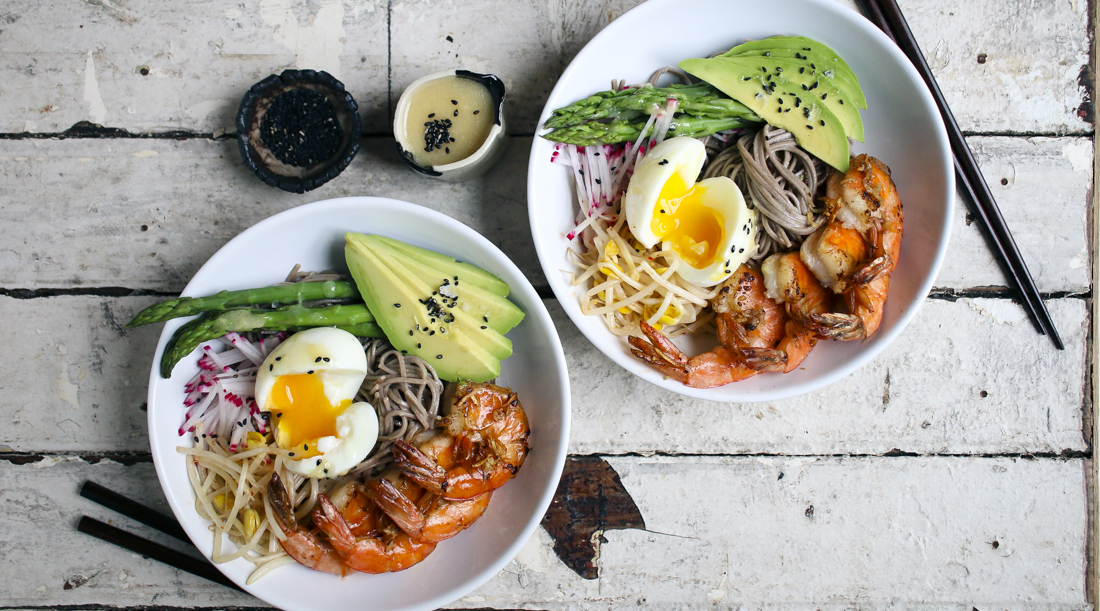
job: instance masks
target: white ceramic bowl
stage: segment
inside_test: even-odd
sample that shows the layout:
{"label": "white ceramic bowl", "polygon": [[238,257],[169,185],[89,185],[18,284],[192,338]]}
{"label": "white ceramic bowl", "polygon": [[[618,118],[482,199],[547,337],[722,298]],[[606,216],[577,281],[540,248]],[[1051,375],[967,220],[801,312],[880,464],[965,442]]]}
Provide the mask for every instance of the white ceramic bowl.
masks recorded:
{"label": "white ceramic bowl", "polygon": [[[854,70],[866,95],[868,107],[862,114],[867,142],[854,144],[853,154],[868,152],[889,166],[903,202],[905,218],[901,260],[893,274],[884,319],[876,335],[864,342],[821,342],[799,369],[788,374],[768,374],[714,389],[693,389],[667,377],[631,356],[627,342],[608,332],[600,318],[583,316],[578,301],[584,287],[572,287],[567,271],[575,269],[565,256],[570,243],[565,236],[574,226],[577,207],[570,167],[550,163],[553,142],[535,137],[528,170],[528,205],[534,243],[548,281],[569,317],[595,346],[621,366],[649,382],[681,394],[717,401],[768,401],[809,392],[836,381],[871,360],[904,329],[926,297],[944,257],[950,232],[954,186],[952,159],[946,133],[932,97],[903,53],[865,18],[833,0],[651,0],[616,19],[583,48],[561,76],[543,111],[540,126],[553,110],[607,88],[612,79],[625,79],[629,83],[646,82],[655,70],[691,57],[705,57],[744,41],[776,35],[803,35],[832,47]],[[715,344],[689,339],[676,341],[689,355]]]}
{"label": "white ceramic bowl", "polygon": [[[300,262],[305,270],[343,269],[344,232],[351,231],[386,235],[443,253],[478,266],[499,276],[512,287],[510,299],[526,313],[524,320],[507,334],[514,344],[514,354],[503,362],[499,382],[517,390],[531,423],[531,453],[516,478],[495,493],[486,514],[469,529],[441,544],[425,561],[402,572],[381,575],[353,574],[343,579],[294,564],[283,567],[252,585],[244,585],[253,565],[241,559],[217,566],[224,574],[254,596],[288,611],[377,610],[430,610],[456,600],[494,576],[511,560],[538,526],[554,494],[563,468],[568,442],[570,393],[563,351],[551,319],[537,294],[516,266],[489,241],[465,225],[430,209],[391,199],[352,196],[300,206],[261,221],[223,246],[196,274],[182,294],[195,296],[280,282],[293,265]],[[171,379],[161,379],[158,365],[166,341],[185,318],[167,322],[158,344],[149,384],[148,421],[152,454],[161,486],[177,519],[201,552],[209,558],[213,546],[209,523],[194,511],[194,496],[185,471],[185,459],[175,448],[190,441],[175,434],[183,419],[183,386],[197,371],[197,352],[177,365]]]}
{"label": "white ceramic bowl", "polygon": [[[491,168],[500,158],[507,143],[504,104],[506,93],[503,81],[494,75],[477,73],[459,69],[453,69],[427,75],[416,80],[403,91],[395,108],[393,130],[401,159],[413,170],[425,176],[448,182],[460,182],[480,176]],[[415,139],[407,133],[407,120],[412,98],[419,87],[430,81],[454,76],[469,79],[483,84],[494,100],[494,123],[482,145],[470,155],[453,163],[424,167],[415,162],[408,150],[423,139],[423,129]]]}

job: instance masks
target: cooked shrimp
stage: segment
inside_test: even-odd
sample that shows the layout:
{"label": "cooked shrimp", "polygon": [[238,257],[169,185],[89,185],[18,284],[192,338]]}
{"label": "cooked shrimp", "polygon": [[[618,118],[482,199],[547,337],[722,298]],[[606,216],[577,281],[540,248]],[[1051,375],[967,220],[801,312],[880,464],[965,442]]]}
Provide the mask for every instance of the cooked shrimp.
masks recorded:
{"label": "cooked shrimp", "polygon": [[287,536],[280,543],[284,550],[297,562],[312,569],[344,576],[351,571],[324,536],[301,527],[294,518],[290,498],[277,473],[273,473],[268,486],[268,498],[272,511],[272,518]]}
{"label": "cooked shrimp", "polygon": [[394,461],[404,474],[429,492],[451,500],[469,499],[499,488],[517,474],[528,452],[529,425],[524,411],[515,393],[509,389],[489,384],[463,382],[458,386],[450,414],[442,420],[446,429],[418,447],[414,447],[400,440],[393,442]]}
{"label": "cooked shrimp", "polygon": [[864,154],[852,160],[847,174],[834,173],[828,178],[825,196],[827,224],[803,244],[801,252],[802,259],[823,285],[844,296],[847,313],[821,313],[812,315],[806,326],[822,337],[843,340],[865,339],[874,333],[881,322],[891,274],[898,262],[903,225],[902,205],[888,168],[878,160]]}
{"label": "cooked shrimp", "polygon": [[331,543],[346,565],[358,571],[377,574],[402,570],[422,561],[434,550],[436,544],[416,541],[398,528],[391,520],[383,519],[373,532],[357,536],[346,519],[328,497],[322,494],[318,498],[318,506],[313,512],[314,523],[328,536]]}
{"label": "cooked shrimp", "polygon": [[774,349],[760,348],[747,348],[742,350],[746,362],[750,367],[764,371],[779,371],[787,373],[799,366],[818,341],[817,335],[805,326],[813,315],[828,312],[832,295],[821,286],[813,274],[802,261],[796,252],[772,254],[763,262],[762,269],[768,297],[785,305],[788,318],[784,326],[785,334]]}
{"label": "cooked shrimp", "polygon": [[471,525],[483,514],[487,507],[492,493],[488,492],[466,500],[448,500],[440,496],[419,489],[419,501],[415,502],[407,494],[409,490],[403,491],[388,479],[382,478],[370,483],[370,497],[380,509],[393,519],[408,535],[421,542],[435,543],[452,537]]}
{"label": "cooked shrimp", "polygon": [[708,352],[688,358],[665,336],[643,321],[640,326],[648,341],[636,336],[628,337],[634,355],[671,377],[693,388],[710,388],[746,379],[760,372],[745,362],[741,349],[772,349],[783,335],[786,317],[781,306],[767,296],[762,273],[743,264],[721,287],[711,305],[717,314],[718,337],[722,345]]}

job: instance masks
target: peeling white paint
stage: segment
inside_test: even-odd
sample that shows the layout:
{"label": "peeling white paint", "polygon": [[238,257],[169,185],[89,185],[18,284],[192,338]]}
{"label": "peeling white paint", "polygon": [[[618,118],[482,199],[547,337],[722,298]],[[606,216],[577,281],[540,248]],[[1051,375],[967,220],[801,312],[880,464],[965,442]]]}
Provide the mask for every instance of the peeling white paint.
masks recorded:
{"label": "peeling white paint", "polygon": [[106,118],[107,110],[101,96],[96,76],[93,54],[93,50],[89,49],[87,53],[85,65],[85,81],[84,86],[83,101],[89,104],[89,117],[92,122],[100,125],[104,124]]}
{"label": "peeling white paint", "polygon": [[201,126],[206,120],[209,114],[224,107],[230,101],[224,100],[207,100],[188,107],[185,111],[190,117],[194,118],[197,124]]}
{"label": "peeling white paint", "polygon": [[310,25],[301,26],[289,0],[262,0],[260,4],[260,14],[265,23],[273,29],[273,39],[294,53],[296,57],[294,67],[301,69],[325,70],[337,78],[341,76],[340,57],[345,43],[345,31],[343,26],[344,10],[342,0],[322,0],[321,5],[310,19]]}
{"label": "peeling white paint", "polygon": [[1070,162],[1073,171],[1078,172],[1087,173],[1092,171],[1093,159],[1093,148],[1090,141],[1074,139],[1067,143],[1063,146],[1061,151],[1063,156]]}
{"label": "peeling white paint", "polygon": [[58,345],[57,349],[59,354],[59,369],[57,381],[57,397],[69,404],[74,408],[78,408],[78,386],[70,380],[68,373],[67,350],[64,345]]}
{"label": "peeling white paint", "polygon": [[967,302],[968,306],[984,318],[994,324],[1001,325],[1016,325],[1022,323],[1026,315],[1021,305],[1008,300],[975,299]]}

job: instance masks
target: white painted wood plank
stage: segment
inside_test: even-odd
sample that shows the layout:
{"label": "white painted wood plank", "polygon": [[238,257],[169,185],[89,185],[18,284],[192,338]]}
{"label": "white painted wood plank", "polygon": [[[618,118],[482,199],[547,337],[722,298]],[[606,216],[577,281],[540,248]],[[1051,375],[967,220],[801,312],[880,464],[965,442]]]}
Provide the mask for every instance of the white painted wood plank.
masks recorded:
{"label": "white painted wood plank", "polygon": [[[1088,313],[1083,299],[1059,299],[1048,304],[1068,349],[1060,353],[1033,331],[1021,308],[1007,300],[928,300],[912,325],[885,353],[852,375],[811,395],[767,404],[722,404],[690,400],[639,380],[599,353],[576,329],[553,300],[547,301],[562,339],[571,375],[573,424],[570,451],[577,454],[650,452],[700,454],[768,453],[773,454],[881,454],[896,449],[921,454],[1053,453],[1088,450],[1082,437]],[[0,370],[7,372],[0,383],[0,450],[87,452],[147,452],[146,382],[160,326],[123,330],[119,327],[153,298],[54,297],[23,300],[0,296],[0,319],[20,323],[0,326]]]}
{"label": "white painted wood plank", "polygon": [[368,131],[388,130],[386,1],[376,0],[302,2],[285,0],[228,4],[211,0],[162,2],[139,5],[115,2],[85,2],[76,4],[19,0],[5,4],[0,35],[0,74],[4,83],[0,119],[0,132],[58,132],[81,120],[143,133],[182,129],[208,133],[231,126],[242,96],[254,82],[288,68],[325,69],[341,80],[358,101]]}
{"label": "white painted wood plank", "polygon": [[[376,195],[411,201],[448,214],[478,230],[511,257],[535,285],[546,283],[532,246],[526,209],[526,169],[531,139],[512,138],[501,162],[486,176],[463,183],[442,183],[424,178],[403,166],[387,138],[367,138],[362,151],[343,174],[318,190],[297,196],[264,185],[242,167],[234,141],[186,140],[36,140],[0,141],[0,222],[7,228],[0,238],[0,287],[15,288],[116,286],[179,292],[206,259],[237,233],[268,216],[303,203],[348,195]],[[972,138],[1002,210],[1041,290],[1083,292],[1089,288],[1085,215],[1090,191],[1092,147],[1085,138]],[[949,256],[936,285],[955,289],[1004,285],[1004,278],[975,226],[967,226],[963,203],[957,206]]]}
{"label": "white painted wood plank", "polygon": [[[181,129],[210,132],[230,125],[242,93],[255,81],[288,67],[327,69],[341,78],[360,102],[368,132],[389,132],[387,99],[417,77],[452,65],[498,73],[511,89],[512,133],[530,134],[550,88],[573,55],[608,22],[636,4],[637,0],[504,2],[403,0],[393,3],[391,23],[393,63],[387,59],[387,3],[379,0],[310,2],[279,0],[228,6],[220,2],[174,0],[151,6],[93,2],[78,4],[18,0],[5,6],[0,27],[0,76],[5,95],[0,97],[0,132],[57,132],[83,120],[143,132]],[[1076,77],[1087,60],[1086,2],[983,1],[962,6],[950,0],[912,0],[901,3],[964,130],[1079,134],[1090,128],[1076,113],[1084,98]],[[393,74],[393,89],[387,94],[387,70]],[[986,62],[978,64],[978,53],[986,53]]]}
{"label": "white painted wood plank", "polygon": [[1021,308],[1008,301],[979,299],[950,302],[929,299],[906,331],[875,360],[849,376],[817,392],[786,400],[759,404],[725,404],[691,400],[637,380],[594,349],[569,322],[559,325],[571,373],[573,421],[571,451],[579,454],[627,452],[817,454],[880,454],[896,449],[916,453],[983,454],[987,453],[1087,451],[1081,423],[1086,375],[1087,306],[1083,300],[1058,300],[1047,303],[1068,349],[1058,352],[1046,337],[1036,334]]}
{"label": "white painted wood plank", "polygon": [[[679,609],[740,608],[898,608],[1088,609],[1084,591],[1086,511],[1083,461],[970,458],[629,458],[610,459],[645,518],[647,530],[618,530],[602,533],[599,580],[583,581],[556,558],[542,528],[499,575],[454,606],[463,607],[566,609],[608,609],[639,605]],[[81,482],[90,478],[163,510],[164,504],[149,463],[125,467],[106,461],[92,466],[79,460],[46,461],[28,466],[0,462],[0,499],[6,518],[0,525],[0,545],[5,551],[6,570],[0,573],[0,604],[8,608],[77,605],[253,606],[257,601],[77,533],[74,524],[81,513],[107,519],[113,515],[76,495]],[[83,586],[65,591],[62,584],[77,575],[90,578]],[[148,532],[122,517],[120,527]]]}
{"label": "white painted wood plank", "polygon": [[[1091,201],[1094,153],[1091,138],[1043,138],[972,137],[967,139],[1018,247],[1040,291],[1084,291],[1089,285],[1088,201]],[[971,216],[962,195],[957,195],[949,252],[936,282],[937,287],[960,289],[984,285],[1009,286],[976,224],[981,222]]]}

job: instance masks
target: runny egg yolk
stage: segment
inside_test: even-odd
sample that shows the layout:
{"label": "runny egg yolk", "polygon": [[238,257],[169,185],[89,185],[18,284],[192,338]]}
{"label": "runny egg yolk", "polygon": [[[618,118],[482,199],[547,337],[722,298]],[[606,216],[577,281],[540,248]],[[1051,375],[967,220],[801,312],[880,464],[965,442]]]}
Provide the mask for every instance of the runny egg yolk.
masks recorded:
{"label": "runny egg yolk", "polygon": [[295,451],[296,457],[308,457],[319,453],[315,446],[316,440],[321,437],[336,435],[336,418],[353,403],[351,399],[344,399],[335,406],[331,405],[324,393],[324,386],[316,374],[292,374],[277,377],[270,395],[273,402],[278,445]]}
{"label": "runny egg yolk", "polygon": [[717,248],[723,238],[724,226],[722,217],[714,210],[702,204],[701,196],[704,191],[693,185],[686,185],[679,173],[673,173],[663,186],[653,211],[651,229],[655,235],[672,244],[673,250],[678,253],[685,263],[694,268],[703,268],[712,264],[718,255]]}

